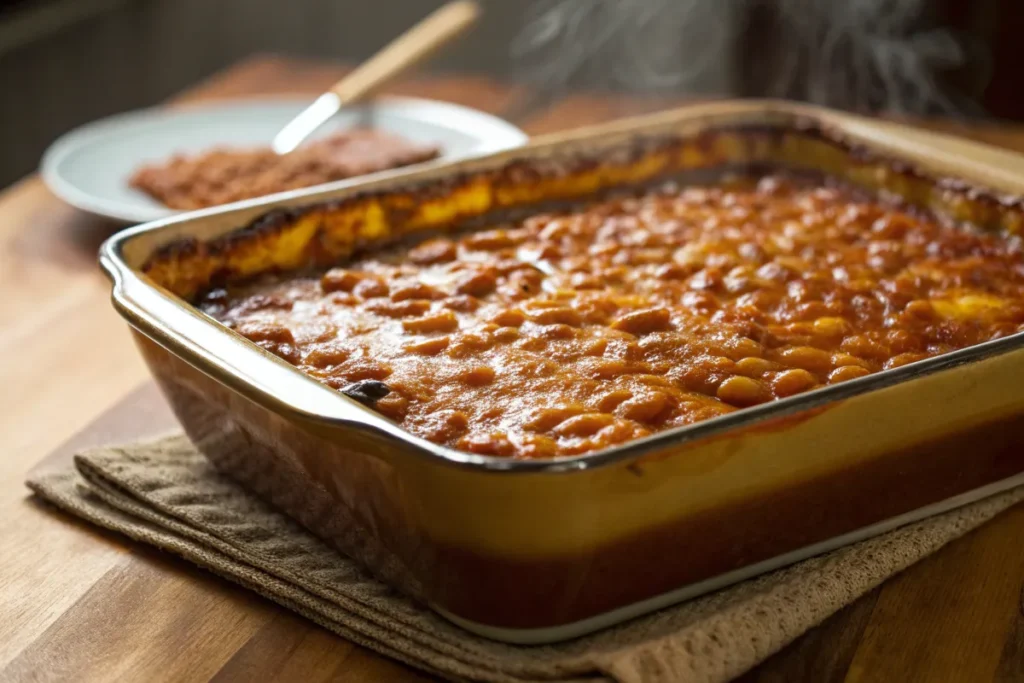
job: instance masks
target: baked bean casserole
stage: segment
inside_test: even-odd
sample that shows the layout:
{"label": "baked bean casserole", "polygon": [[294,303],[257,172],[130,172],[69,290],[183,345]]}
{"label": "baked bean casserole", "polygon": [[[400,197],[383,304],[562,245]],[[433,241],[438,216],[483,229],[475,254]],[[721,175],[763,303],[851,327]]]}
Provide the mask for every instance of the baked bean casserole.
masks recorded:
{"label": "baked bean casserole", "polygon": [[416,144],[387,133],[371,130],[356,129],[338,133],[306,144],[286,155],[279,155],[269,148],[243,149],[216,149],[194,156],[178,155],[164,163],[143,167],[133,175],[129,184],[171,208],[183,210],[199,209],[288,190],[297,189],[431,160],[439,156],[440,151],[436,146]]}
{"label": "baked bean casserole", "polygon": [[272,277],[208,292],[200,299],[203,310],[316,379],[367,404],[420,437],[468,452],[528,459],[581,454],[828,385],[843,382],[1024,330],[1024,267],[1019,239],[948,224],[912,209],[865,196],[839,185],[776,175],[681,188],[670,185],[561,212],[536,215],[513,225],[430,240],[310,276]]}

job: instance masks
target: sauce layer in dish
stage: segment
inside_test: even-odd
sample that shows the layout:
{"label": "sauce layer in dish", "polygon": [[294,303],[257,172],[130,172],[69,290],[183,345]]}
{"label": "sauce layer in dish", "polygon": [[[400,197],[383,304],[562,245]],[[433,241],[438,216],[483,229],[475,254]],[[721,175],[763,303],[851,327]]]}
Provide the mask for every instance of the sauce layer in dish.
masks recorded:
{"label": "sauce layer in dish", "polygon": [[703,187],[667,187],[560,213],[536,215],[515,225],[431,240],[310,276],[271,277],[242,286],[208,292],[199,303],[206,312],[313,377],[352,396],[428,440],[474,453],[533,459],[587,453],[651,434],[1009,335],[1024,329],[1024,265],[1020,240],[960,228],[839,188],[773,176]]}

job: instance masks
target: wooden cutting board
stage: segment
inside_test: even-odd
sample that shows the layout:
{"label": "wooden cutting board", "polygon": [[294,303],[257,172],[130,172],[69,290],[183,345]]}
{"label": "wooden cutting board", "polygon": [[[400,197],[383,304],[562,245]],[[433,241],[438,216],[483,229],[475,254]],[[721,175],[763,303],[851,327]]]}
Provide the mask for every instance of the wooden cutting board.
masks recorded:
{"label": "wooden cutting board", "polygon": [[[430,679],[337,637],[271,603],[167,555],[90,528],[31,499],[22,483],[27,469],[71,434],[79,432],[42,461],[45,467],[67,462],[74,450],[90,445],[130,440],[165,430],[175,424],[168,408],[151,383],[131,391],[147,374],[121,321],[109,305],[109,286],[94,263],[97,246],[118,227],[87,216],[57,202],[34,177],[0,193],[0,442],[0,681],[342,681],[421,681]],[[747,681],[969,681],[973,683],[1024,681],[1024,504],[897,577],[815,629],[743,679]],[[345,72],[337,65],[256,56],[191,89],[179,102],[282,93],[317,93]],[[533,135],[676,105],[667,99],[589,93],[519,106],[516,121]],[[395,85],[395,93],[449,100],[505,115],[523,88],[468,75],[434,75]],[[1024,128],[1007,123],[935,121],[914,122],[1024,152]]]}
{"label": "wooden cutting board", "polygon": [[176,418],[154,382],[146,382],[132,391],[94,421],[52,452],[33,468],[31,472],[50,470],[70,465],[74,454],[93,447],[115,443],[125,443],[172,430],[178,427]]}

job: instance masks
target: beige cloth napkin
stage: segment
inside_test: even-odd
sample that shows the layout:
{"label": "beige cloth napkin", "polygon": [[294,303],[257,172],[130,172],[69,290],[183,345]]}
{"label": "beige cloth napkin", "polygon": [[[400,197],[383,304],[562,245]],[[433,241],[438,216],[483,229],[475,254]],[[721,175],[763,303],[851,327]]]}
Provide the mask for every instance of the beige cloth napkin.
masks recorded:
{"label": "beige cloth napkin", "polygon": [[412,666],[445,678],[489,681],[614,680],[632,683],[723,682],[743,673],[876,585],[1024,498],[1023,487],[691,601],[581,639],[549,646],[521,647],[497,643],[466,632],[382,584],[283,515],[214,470],[183,436],[176,435],[149,442],[97,449],[76,456],[74,468],[34,476],[27,484],[35,493],[60,508],[100,526],[172,552],[271,599],[346,638]]}

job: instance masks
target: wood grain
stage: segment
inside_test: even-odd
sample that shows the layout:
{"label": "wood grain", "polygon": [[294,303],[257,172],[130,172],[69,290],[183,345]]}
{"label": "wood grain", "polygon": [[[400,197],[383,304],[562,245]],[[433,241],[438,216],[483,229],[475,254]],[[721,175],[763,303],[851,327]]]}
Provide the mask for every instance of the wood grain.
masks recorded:
{"label": "wood grain", "polygon": [[[182,562],[84,526],[29,499],[21,482],[32,466],[53,467],[79,447],[152,433],[174,424],[168,408],[151,384],[123,325],[109,305],[109,287],[95,264],[95,249],[118,226],[74,211],[55,200],[35,177],[0,193],[0,380],[0,636],[0,680],[279,681],[424,681],[426,677],[334,636],[264,600]],[[747,682],[818,681],[1024,681],[1024,506],[1019,506],[899,576],[825,622],[742,679]],[[204,82],[177,100],[176,104],[257,94],[320,92],[345,73],[339,66],[257,57]],[[565,98],[517,122],[534,134],[649,111],[675,104],[662,98],[635,99],[595,94]],[[516,109],[530,93],[476,77],[423,76],[396,84],[390,91],[448,100],[499,113]],[[1024,151],[1024,127],[929,122],[929,126]]]}

